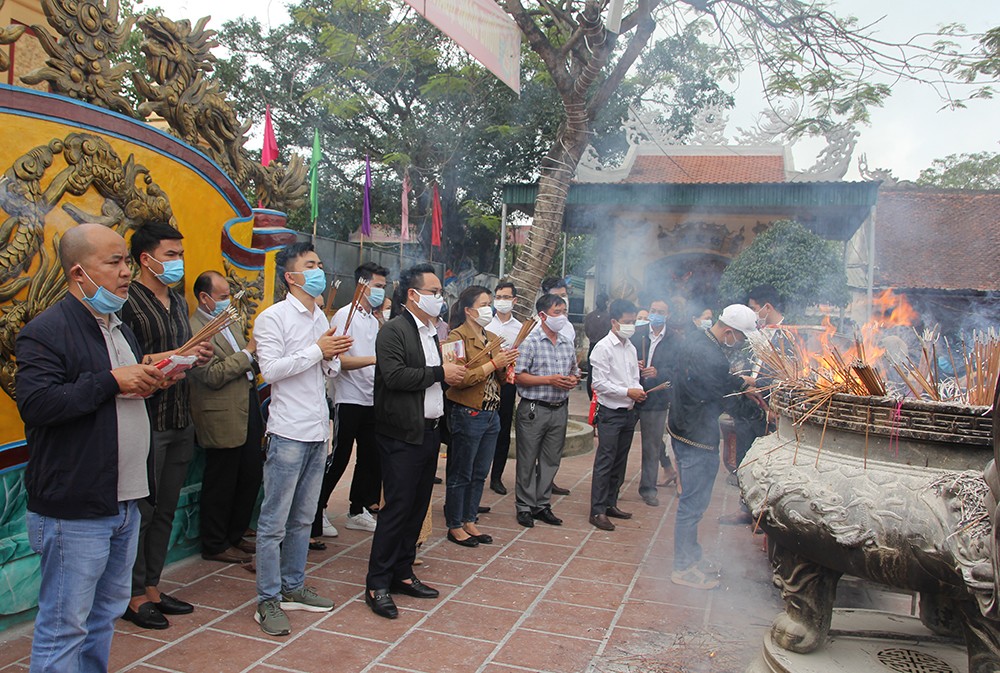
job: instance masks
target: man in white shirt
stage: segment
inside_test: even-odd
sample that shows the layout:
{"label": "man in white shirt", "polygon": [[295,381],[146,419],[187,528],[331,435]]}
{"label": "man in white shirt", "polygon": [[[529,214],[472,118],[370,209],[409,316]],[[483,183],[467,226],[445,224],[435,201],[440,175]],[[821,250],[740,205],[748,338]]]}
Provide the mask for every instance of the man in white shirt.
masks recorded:
{"label": "man in white shirt", "polygon": [[[502,477],[510,450],[511,430],[516,399],[516,385],[512,382],[501,384],[501,399],[499,408],[500,426],[500,433],[498,437],[491,472],[490,489],[501,495],[507,495],[507,490],[502,481]],[[523,324],[511,314],[517,299],[516,288],[512,282],[500,282],[495,289],[493,303],[495,314],[491,322],[487,325],[486,330],[504,338],[503,349],[511,349]]]}
{"label": "man in white shirt", "polygon": [[310,243],[294,243],[279,251],[276,262],[289,292],[286,298],[263,311],[255,321],[258,360],[263,377],[271,386],[264,468],[264,497],[258,522],[257,547],[257,581],[258,603],[255,619],[267,635],[289,635],[290,624],[283,610],[331,611],[334,603],[304,585],[309,538],[322,479],[330,426],[324,379],[340,373],[339,355],[349,349],[353,340],[348,336],[336,336],[315,300],[327,286],[321,261]]}
{"label": "man in white shirt", "polygon": [[641,386],[637,352],[630,340],[634,333],[637,309],[630,301],[616,298],[608,308],[613,330],[596,345],[591,355],[592,384],[599,402],[597,427],[598,431],[598,446],[595,454],[592,478],[590,523],[599,529],[611,531],[616,528],[609,518],[630,519],[632,515],[619,509],[617,505],[619,492],[624,480],[628,453],[634,433],[637,416],[634,410],[635,403],[646,400],[646,394]]}
{"label": "man in white shirt", "polygon": [[375,344],[380,324],[374,313],[384,302],[388,270],[372,262],[366,262],[355,270],[355,283],[367,282],[368,286],[345,333],[347,318],[351,311],[351,303],[340,308],[330,321],[337,334],[346,334],[354,339],[352,347],[340,356],[341,372],[337,378],[333,396],[336,416],[334,446],[323,480],[317,512],[312,527],[312,537],[324,535],[324,511],[332,493],[347,467],[353,448],[357,443],[357,456],[351,486],[346,528],[371,532],[375,530],[376,520],[366,508],[379,502],[381,494],[381,474],[375,436],[375,420],[373,396],[375,369]]}

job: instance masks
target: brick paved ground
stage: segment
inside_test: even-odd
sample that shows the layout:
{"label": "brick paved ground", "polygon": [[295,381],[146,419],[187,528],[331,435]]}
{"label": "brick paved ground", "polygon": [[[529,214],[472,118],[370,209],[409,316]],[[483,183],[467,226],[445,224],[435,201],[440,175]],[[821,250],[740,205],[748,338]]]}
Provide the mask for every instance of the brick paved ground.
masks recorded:
{"label": "brick paved ground", "polygon": [[[565,459],[556,481],[573,492],[554,501],[554,511],[566,521],[560,528],[539,524],[528,530],[515,524],[512,494],[500,497],[488,490],[484,500],[494,511],[481,517],[480,528],[497,541],[471,550],[445,541],[442,517],[443,486],[434,487],[435,532],[422,555],[426,565],[417,571],[423,581],[442,590],[441,599],[429,601],[397,596],[400,618],[392,622],[373,615],[362,600],[370,534],[343,528],[347,484],[335,491],[329,511],[342,533],[322,552],[309,552],[308,582],[338,603],[332,614],[289,613],[294,633],[284,638],[266,637],[252,619],[255,603],[253,576],[243,568],[190,558],[168,567],[161,588],[198,606],[193,615],[172,617],[168,631],[146,631],[119,621],[112,649],[112,670],[202,672],[398,673],[402,671],[473,673],[551,672],[555,673],[742,672],[758,650],[763,635],[780,606],[759,537],[747,527],[718,526],[715,517],[735,509],[739,492],[720,475],[700,535],[706,554],[724,566],[723,585],[704,593],[670,584],[675,492],[661,488],[661,507],[649,508],[637,495],[639,448],[637,435],[630,458],[628,481],[620,505],[636,515],[613,532],[598,531],[587,523],[592,453]],[[0,634],[0,671],[27,671],[31,625]],[[907,610],[908,600],[849,584],[842,592],[847,604],[868,606],[879,602]],[[574,412],[584,403],[574,399]]]}

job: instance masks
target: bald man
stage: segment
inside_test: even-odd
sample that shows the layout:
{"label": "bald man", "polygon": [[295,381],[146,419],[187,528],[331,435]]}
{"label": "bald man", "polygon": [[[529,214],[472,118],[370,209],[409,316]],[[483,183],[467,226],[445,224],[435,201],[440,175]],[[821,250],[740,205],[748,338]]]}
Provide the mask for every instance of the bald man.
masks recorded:
{"label": "bald man", "polygon": [[128,296],[131,276],[125,240],[112,230],[97,224],[82,224],[65,232],[58,247],[69,294],[29,322],[18,334],[15,349],[18,366],[16,385],[17,405],[25,427],[29,458],[24,479],[27,492],[27,528],[32,549],[41,555],[41,583],[30,665],[30,672],[107,671],[114,621],[124,613],[130,597],[130,573],[136,554],[139,525],[138,501],[151,496],[150,425],[143,398],[170,383],[154,366],[140,364],[143,354],[134,335],[115,314]]}

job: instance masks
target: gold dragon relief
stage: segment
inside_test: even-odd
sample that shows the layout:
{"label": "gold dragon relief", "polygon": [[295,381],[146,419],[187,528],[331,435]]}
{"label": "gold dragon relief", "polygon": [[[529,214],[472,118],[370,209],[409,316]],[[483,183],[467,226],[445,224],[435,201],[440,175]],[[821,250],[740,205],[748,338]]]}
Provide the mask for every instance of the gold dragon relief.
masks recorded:
{"label": "gold dragon relief", "polygon": [[[14,44],[26,30],[26,26],[22,25],[11,25],[9,26],[0,26],[0,45]],[[6,72],[10,66],[10,61],[6,52],[0,51],[0,72]],[[4,4],[4,0],[0,0],[0,9]]]}
{"label": "gold dragon relief", "polygon": [[244,338],[249,341],[252,323],[260,304],[264,297],[264,276],[259,271],[242,270],[224,259],[224,274],[230,287],[233,303],[239,315]]}
{"label": "gold dragon relief", "polygon": [[153,220],[177,226],[167,196],[153,180],[148,170],[137,163],[131,154],[124,162],[105,139],[91,134],[74,132],[25,152],[0,176],[0,272],[0,388],[13,399],[15,371],[14,342],[20,328],[65,295],[66,287],[58,256],[58,240],[63,231],[82,222],[95,222],[112,228],[123,236]]}

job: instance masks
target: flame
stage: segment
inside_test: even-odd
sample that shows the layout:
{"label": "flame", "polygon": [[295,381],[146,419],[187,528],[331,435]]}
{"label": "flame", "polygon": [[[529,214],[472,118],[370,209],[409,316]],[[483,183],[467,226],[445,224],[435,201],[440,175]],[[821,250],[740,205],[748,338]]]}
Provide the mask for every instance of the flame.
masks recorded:
{"label": "flame", "polygon": [[882,369],[883,376],[889,362],[882,362],[886,350],[884,342],[888,329],[903,326],[911,326],[921,317],[904,295],[895,293],[892,289],[888,289],[873,297],[873,317],[852,335],[839,334],[830,316],[832,309],[828,308],[819,327],[792,326],[784,329],[792,336],[799,353],[798,357],[804,378],[812,371],[817,374],[817,386],[821,388],[846,385],[860,393],[864,390],[861,383],[850,369],[853,363],[858,362]]}

